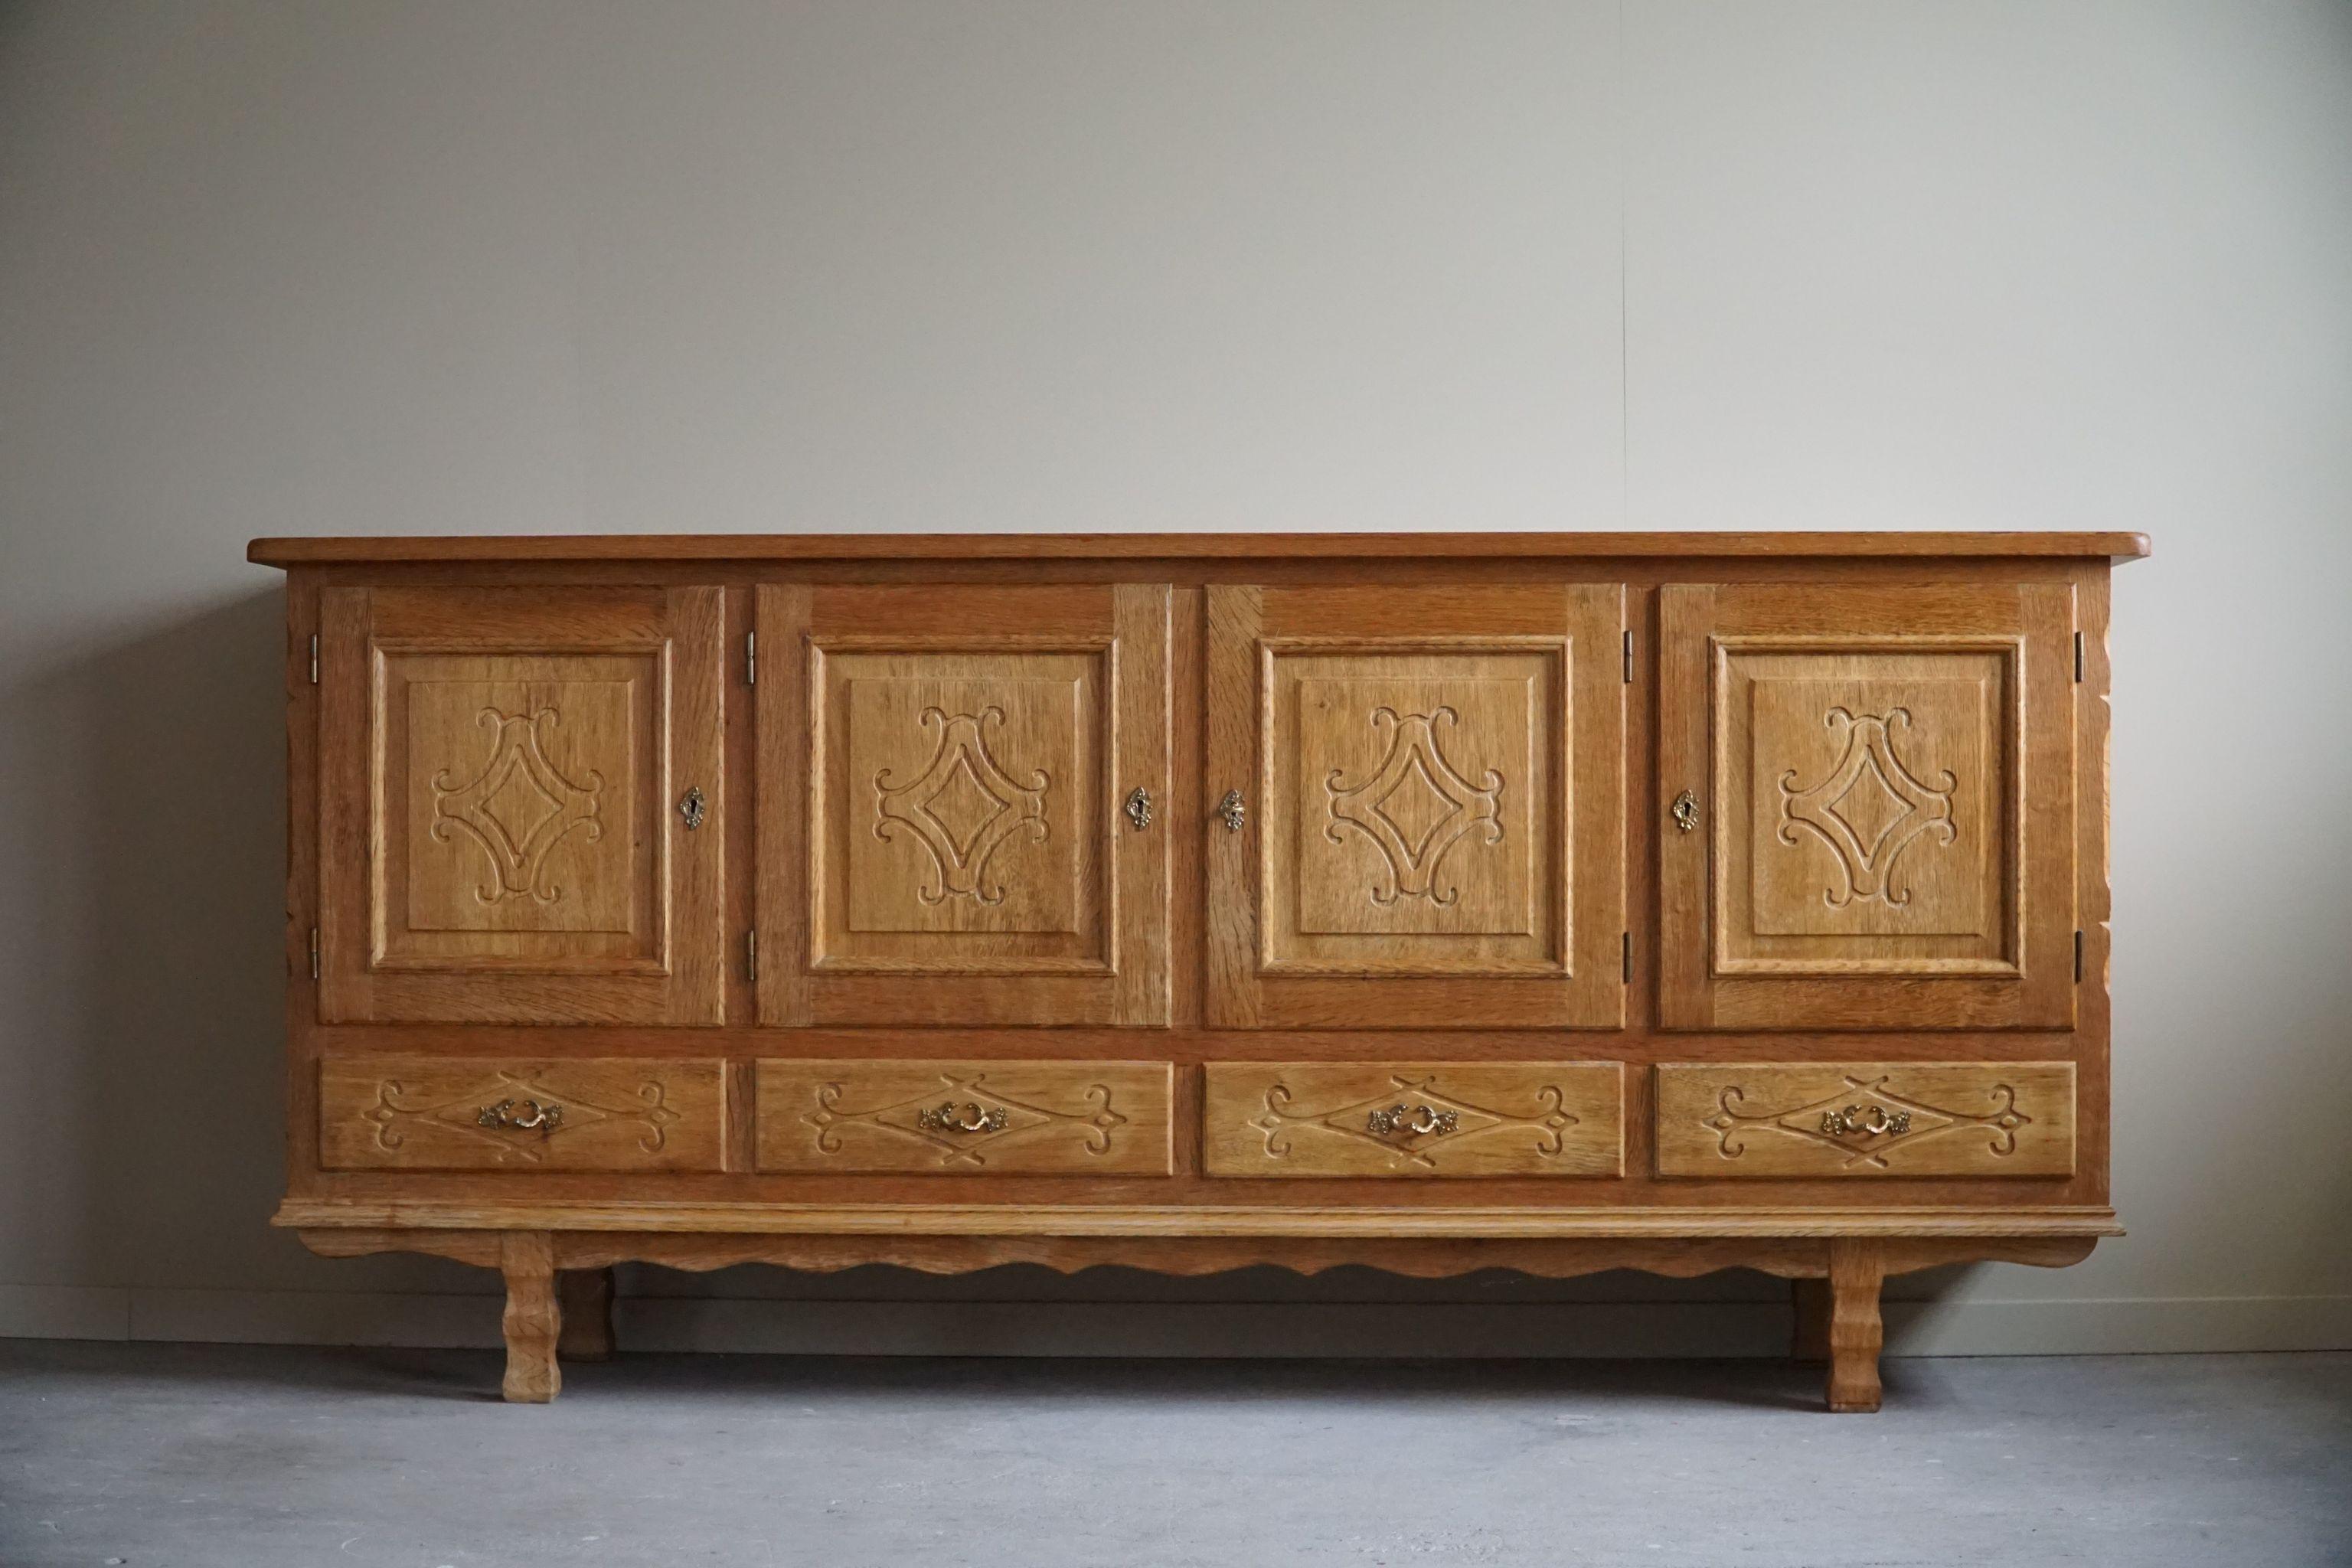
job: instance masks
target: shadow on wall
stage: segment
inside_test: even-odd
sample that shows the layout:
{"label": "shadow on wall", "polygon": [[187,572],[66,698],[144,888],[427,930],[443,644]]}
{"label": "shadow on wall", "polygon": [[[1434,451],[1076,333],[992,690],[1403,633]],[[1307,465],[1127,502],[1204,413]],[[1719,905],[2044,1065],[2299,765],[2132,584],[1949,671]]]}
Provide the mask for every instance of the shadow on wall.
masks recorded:
{"label": "shadow on wall", "polygon": [[[71,1146],[53,1152],[79,1174],[62,1196],[80,1210],[42,1222],[75,1237],[79,1278],[135,1286],[224,1289],[317,1286],[363,1289],[368,1270],[334,1276],[267,1221],[283,1190],[282,997],[285,868],[283,594],[259,593],[92,656],[18,693],[32,725],[77,754],[62,773],[78,781],[74,799],[40,802],[44,837],[29,846],[44,910],[65,912],[31,934],[39,957],[34,984],[57,989],[32,1010],[56,1022],[56,1037],[26,1045],[72,1067],[76,1124],[56,1130]],[[432,1277],[445,1289],[467,1271],[409,1267],[373,1271],[374,1283]]]}

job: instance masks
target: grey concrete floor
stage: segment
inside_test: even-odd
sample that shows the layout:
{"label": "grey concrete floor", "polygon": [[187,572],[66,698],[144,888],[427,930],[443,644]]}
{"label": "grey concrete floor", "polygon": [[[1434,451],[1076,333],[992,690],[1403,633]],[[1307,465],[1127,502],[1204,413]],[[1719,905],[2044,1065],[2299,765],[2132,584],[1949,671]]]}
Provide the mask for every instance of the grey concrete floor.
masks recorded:
{"label": "grey concrete floor", "polygon": [[2352,1354],[1889,1362],[1887,1410],[1874,1417],[1820,1414],[1816,1371],[1783,1363],[1268,1363],[935,1361],[641,1356],[570,1371],[564,1397],[546,1408],[497,1403],[497,1358],[478,1353],[0,1342],[0,1563],[9,1567],[255,1568],[755,1564],[1150,1565],[1636,1563],[1652,1565],[2116,1564],[2147,1568],[2352,1563]]}

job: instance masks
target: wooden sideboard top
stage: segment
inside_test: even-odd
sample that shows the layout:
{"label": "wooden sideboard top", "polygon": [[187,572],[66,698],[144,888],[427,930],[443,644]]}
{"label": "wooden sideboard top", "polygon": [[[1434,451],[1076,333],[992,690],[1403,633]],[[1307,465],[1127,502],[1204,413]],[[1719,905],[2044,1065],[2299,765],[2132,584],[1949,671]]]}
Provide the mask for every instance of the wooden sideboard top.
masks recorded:
{"label": "wooden sideboard top", "polygon": [[339,563],[724,561],[1119,559],[1511,558],[2034,558],[2095,557],[2129,561],[2150,552],[2147,536],[2128,531],[1465,532],[1171,533],[745,534],[341,537],[260,538],[248,543],[248,561],[272,566]]}

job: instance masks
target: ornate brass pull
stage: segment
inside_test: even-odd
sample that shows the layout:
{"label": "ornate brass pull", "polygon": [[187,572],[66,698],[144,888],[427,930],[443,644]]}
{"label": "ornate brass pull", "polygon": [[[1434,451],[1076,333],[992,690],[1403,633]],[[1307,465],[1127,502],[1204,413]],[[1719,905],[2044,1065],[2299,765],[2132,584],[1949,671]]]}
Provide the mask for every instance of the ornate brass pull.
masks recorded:
{"label": "ornate brass pull", "polygon": [[1849,1105],[1842,1110],[1823,1113],[1821,1126],[1822,1133],[1833,1137],[1860,1134],[1865,1137],[1882,1135],[1899,1136],[1910,1131],[1913,1117],[1908,1110],[1896,1110],[1890,1113],[1884,1106]]}
{"label": "ornate brass pull", "polygon": [[1699,803],[1692,791],[1685,790],[1675,799],[1670,809],[1671,817],[1677,828],[1685,834],[1697,828],[1699,819]]}
{"label": "ornate brass pull", "polygon": [[1149,827],[1152,818],[1152,805],[1150,794],[1146,788],[1139,786],[1128,797],[1124,805],[1125,813],[1136,831],[1142,831]]}
{"label": "ornate brass pull", "polygon": [[1454,1132],[1458,1126],[1458,1113],[1455,1110],[1437,1108],[1425,1103],[1409,1108],[1402,1104],[1371,1111],[1368,1118],[1368,1130],[1376,1136],[1388,1137],[1401,1133],[1417,1136]]}
{"label": "ornate brass pull", "polygon": [[1217,810],[1228,831],[1237,833],[1243,830],[1246,822],[1246,809],[1243,797],[1238,790],[1228,790],[1220,802]]}
{"label": "ornate brass pull", "polygon": [[691,786],[679,803],[678,808],[686,828],[690,831],[698,828],[706,819],[707,801],[705,795],[698,786]]}
{"label": "ornate brass pull", "polygon": [[563,1108],[558,1103],[509,1099],[479,1110],[477,1122],[483,1127],[499,1130],[534,1131],[549,1135],[561,1126]]}
{"label": "ornate brass pull", "polygon": [[928,1130],[974,1134],[1003,1131],[1008,1122],[1008,1110],[1001,1106],[984,1109],[976,1102],[967,1102],[961,1108],[961,1117],[958,1115],[959,1106],[949,1100],[937,1107],[921,1110],[918,1114],[918,1125]]}

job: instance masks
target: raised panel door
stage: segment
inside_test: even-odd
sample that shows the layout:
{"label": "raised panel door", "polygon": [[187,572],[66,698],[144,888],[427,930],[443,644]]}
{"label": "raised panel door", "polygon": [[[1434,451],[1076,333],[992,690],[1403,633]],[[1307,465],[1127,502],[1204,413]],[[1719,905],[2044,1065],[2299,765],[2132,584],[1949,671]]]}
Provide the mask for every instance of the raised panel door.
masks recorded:
{"label": "raised panel door", "polygon": [[1167,1018],[1165,821],[1168,733],[1168,590],[1158,585],[763,587],[756,612],[768,669],[761,710],[759,989],[761,1021],[772,1024],[1152,1024]]}
{"label": "raised panel door", "polygon": [[721,591],[716,588],[328,588],[321,601],[321,1018],[327,1022],[721,1023]]}
{"label": "raised panel door", "polygon": [[2073,1021],[2074,769],[2071,590],[2063,585],[1771,586],[1670,586],[1662,591],[1661,858],[1663,882],[1662,1021],[1671,1027],[2060,1027]]}
{"label": "raised panel door", "polygon": [[1617,585],[1548,584],[1450,589],[1212,587],[1208,798],[1225,803],[1209,820],[1210,1017],[1221,1026],[1497,1027],[1622,1022],[1622,593]]}

